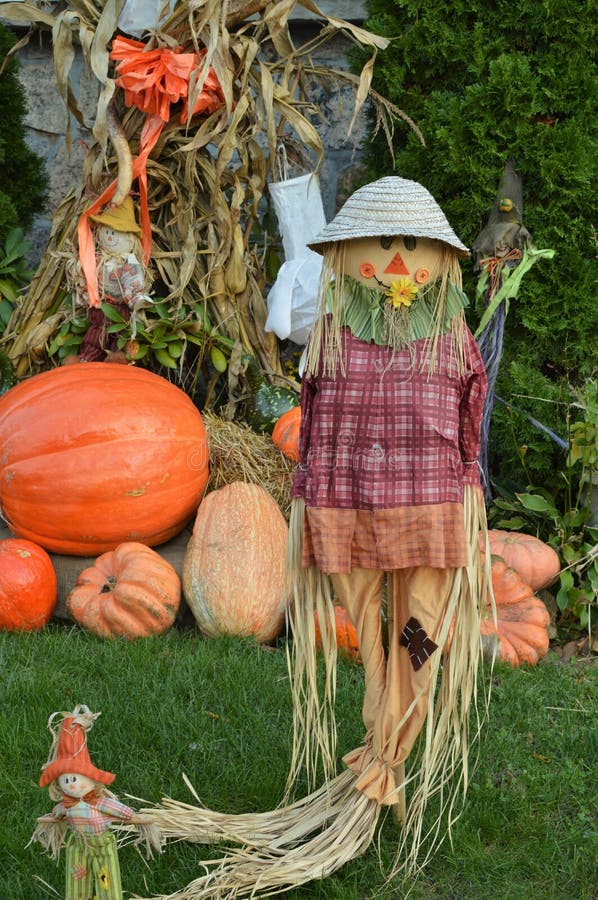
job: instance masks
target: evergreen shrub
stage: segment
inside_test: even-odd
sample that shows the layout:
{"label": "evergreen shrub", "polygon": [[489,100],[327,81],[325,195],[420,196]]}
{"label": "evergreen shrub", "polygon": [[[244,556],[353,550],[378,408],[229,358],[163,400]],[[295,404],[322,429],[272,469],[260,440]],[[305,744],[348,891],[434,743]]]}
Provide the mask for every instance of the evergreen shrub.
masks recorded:
{"label": "evergreen shrub", "polygon": [[[24,90],[16,75],[18,63],[12,58],[0,76],[0,243],[4,243],[11,229],[19,227],[25,231],[31,226],[34,215],[42,212],[47,197],[47,177],[43,160],[29,148],[25,141],[24,120],[26,113],[26,102]],[[9,29],[0,24],[0,64],[5,61],[8,52],[15,42],[15,37]]]}

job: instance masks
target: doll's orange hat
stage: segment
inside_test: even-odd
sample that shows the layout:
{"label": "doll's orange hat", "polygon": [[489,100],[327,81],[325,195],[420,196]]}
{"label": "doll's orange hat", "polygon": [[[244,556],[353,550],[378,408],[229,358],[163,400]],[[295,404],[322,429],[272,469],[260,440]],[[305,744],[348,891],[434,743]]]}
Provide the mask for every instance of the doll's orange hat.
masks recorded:
{"label": "doll's orange hat", "polygon": [[[73,773],[85,776],[101,784],[111,784],[115,779],[115,774],[98,769],[91,761],[87,747],[87,733],[100,713],[92,714],[86,706],[80,705],[70,714],[60,713],[51,715],[48,725],[55,738],[48,762],[44,765],[40,781],[40,787],[45,787],[63,774]],[[56,716],[63,716],[57,736],[54,723]]]}

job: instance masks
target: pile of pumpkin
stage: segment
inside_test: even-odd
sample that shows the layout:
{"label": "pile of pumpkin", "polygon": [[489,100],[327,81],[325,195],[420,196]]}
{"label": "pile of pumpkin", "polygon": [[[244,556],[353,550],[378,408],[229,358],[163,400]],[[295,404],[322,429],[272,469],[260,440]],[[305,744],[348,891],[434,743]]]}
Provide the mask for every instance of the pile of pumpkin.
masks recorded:
{"label": "pile of pumpkin", "polygon": [[[204,496],[209,472],[208,442],[202,416],[188,396],[164,378],[137,367],[97,362],[50,370],[21,382],[0,398],[0,500],[2,515],[15,537],[0,541],[0,629],[41,629],[53,615],[57,597],[57,578],[50,554],[99,558],[83,568],[65,603],[68,615],[98,636],[136,638],[164,632],[174,624],[183,595],[201,631],[207,635],[251,635],[265,643],[282,632],[285,612],[285,563],[287,524],[277,504],[261,485],[234,482]],[[513,665],[537,662],[547,651],[549,618],[545,605],[533,594],[554,580],[560,568],[557,554],[534,537],[491,531],[492,572],[498,619],[489,614],[483,624],[483,641],[498,644],[499,655]],[[274,430],[273,441],[296,459],[300,413],[298,407],[284,415]],[[194,527],[185,552],[181,575],[155,548],[183,531],[195,515]],[[337,612],[337,641],[340,649],[356,652],[356,635],[339,608]]]}
{"label": "pile of pumpkin", "polygon": [[[66,600],[66,611],[76,622],[100,636],[136,638],[164,632],[174,624],[183,594],[202,631],[207,634],[254,634],[260,641],[271,641],[282,629],[285,608],[284,571],[287,524],[277,504],[261,486],[235,483],[204,496],[209,470],[208,443],[202,415],[184,392],[165,379],[139,367],[100,363],[88,363],[46,371],[18,384],[0,398],[0,500],[2,515],[14,537],[0,541],[0,629],[41,629],[53,615],[57,598],[56,564],[68,557],[98,557],[93,564],[84,566]],[[195,525],[186,550],[181,574],[154,548],[181,533],[196,514]]]}

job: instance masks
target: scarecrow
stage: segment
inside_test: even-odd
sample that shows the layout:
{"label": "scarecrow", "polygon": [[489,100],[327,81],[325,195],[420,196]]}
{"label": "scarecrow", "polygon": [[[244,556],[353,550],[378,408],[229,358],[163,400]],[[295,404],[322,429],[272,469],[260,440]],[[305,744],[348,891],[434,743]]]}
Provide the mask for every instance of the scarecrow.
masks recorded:
{"label": "scarecrow", "polygon": [[[295,734],[289,788],[304,767],[312,785],[324,767],[324,785],[299,801],[268,813],[230,816],[165,801],[166,809],[153,811],[170,836],[195,840],[234,839],[244,845],[219,861],[217,869],[189,884],[185,897],[262,896],[330,873],[371,846],[381,812],[392,806],[400,822],[396,857],[388,876],[418,871],[450,827],[467,786],[470,713],[475,710],[481,617],[488,598],[490,553],[482,566],[480,547],[487,529],[478,463],[486,377],[479,350],[465,323],[459,259],[469,255],[430,193],[416,182],[389,176],[359,189],[309,246],[324,256],[319,309],[308,343],[301,401],[300,461],[294,485],[287,560],[293,596],[289,617],[293,636],[292,676]],[[343,756],[347,770],[335,776],[334,674],[336,663],[334,596],[343,603],[357,631],[365,675],[363,743]],[[326,676],[319,686],[314,616],[319,620]],[[423,824],[429,799],[436,799],[435,821]],[[383,596],[387,595],[388,647],[383,636]]]}
{"label": "scarecrow", "polygon": [[[114,821],[140,826],[141,839],[146,839],[148,848],[160,849],[160,840],[147,815],[139,815],[130,807],[120,802],[106,787],[115,780],[115,775],[97,768],[91,761],[87,747],[87,733],[99,715],[92,713],[85,705],[78,705],[72,713],[54,713],[47,724],[55,737],[49,760],[41,771],[40,786],[49,788],[50,797],[57,802],[50,814],[40,817],[31,841],[38,841],[55,857],[66,843],[66,886],[65,897],[69,900],[122,900],[123,896],[115,835],[109,828]],[[56,720],[61,717],[57,731]]]}
{"label": "scarecrow", "polygon": [[[171,115],[171,105],[181,102],[179,116],[181,123],[198,114],[209,114],[224,104],[221,87],[212,67],[203,68],[202,60],[205,53],[183,53],[180,47],[162,47],[151,50],[142,42],[118,35],[113,41],[110,57],[116,64],[116,85],[124,91],[124,100],[127,107],[134,106],[143,111],[146,117],[139,139],[138,153],[134,160],[123,127],[111,105],[106,109],[106,126],[118,160],[118,175],[81,215],[77,225],[79,264],[82,276],[79,295],[84,297],[90,308],[91,327],[85,337],[78,358],[83,361],[126,361],[125,355],[117,351],[117,339],[107,333],[106,327],[109,323],[101,309],[102,302],[115,306],[126,321],[130,321],[132,311],[138,302],[151,299],[144,293],[152,247],[152,225],[149,211],[147,161]],[[137,226],[130,189],[135,178],[138,182],[141,227]],[[190,96],[189,91],[192,77],[199,79]],[[130,337],[135,338],[134,321]]]}
{"label": "scarecrow", "polygon": [[[510,302],[517,297],[521,281],[537,260],[543,257],[550,259],[554,256],[554,250],[534,248],[530,233],[523,224],[523,192],[521,175],[516,171],[514,160],[509,160],[505,166],[488,221],[472,245],[474,268],[479,274],[475,298],[483,301],[484,311],[475,335],[486,367],[488,388],[481,428],[480,462],[486,498],[491,499],[492,495],[490,484],[488,461],[490,423],[495,397],[495,388],[502,356],[504,330]],[[558,443],[562,443],[558,437],[536,420],[528,417],[533,425],[548,434]]]}
{"label": "scarecrow", "polygon": [[93,301],[93,296],[79,274],[81,270],[77,267],[76,289],[80,300],[89,304],[90,326],[79,349],[78,360],[83,361],[125,361],[124,355],[118,353],[117,336],[109,333],[108,328],[111,322],[101,308],[101,304],[108,304],[116,309],[125,321],[129,321],[137,305],[150,299],[145,290],[148,278],[146,266],[141,262],[140,229],[136,222],[132,198],[127,196],[119,206],[109,207],[103,211],[89,216],[94,225],[97,298]]}
{"label": "scarecrow", "polygon": [[[309,757],[320,751],[325,761],[333,756],[325,719],[318,721],[319,698],[309,695],[314,673],[311,618],[316,608],[323,632],[334,633],[327,596],[331,587],[355,626],[365,671],[364,744],[343,758],[356,777],[355,787],[380,805],[395,805],[402,822],[420,822],[428,797],[456,763],[453,714],[460,718],[461,755],[465,764],[467,717],[475,678],[480,617],[484,605],[477,533],[486,527],[478,461],[486,376],[479,349],[465,323],[459,258],[469,255],[430,193],[416,182],[389,176],[359,189],[309,246],[324,255],[324,291],[308,349],[302,392],[300,464],[293,488],[291,539],[302,566],[296,581],[293,620],[295,655],[296,758],[316,770]],[[404,766],[427,718],[428,728],[419,776],[413,770],[408,781],[417,784],[409,814],[406,807]],[[385,648],[382,616],[384,591],[387,595],[388,644]],[[437,699],[433,690],[441,669],[444,687]],[[329,650],[326,657],[330,681],[334,654]],[[453,645],[440,666],[451,631]]]}

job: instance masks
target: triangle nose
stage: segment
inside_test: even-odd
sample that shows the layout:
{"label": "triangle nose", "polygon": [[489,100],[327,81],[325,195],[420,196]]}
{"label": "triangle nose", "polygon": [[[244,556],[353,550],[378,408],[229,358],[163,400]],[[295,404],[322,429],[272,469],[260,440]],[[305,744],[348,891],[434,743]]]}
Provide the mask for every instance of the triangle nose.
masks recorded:
{"label": "triangle nose", "polygon": [[399,252],[397,252],[394,256],[384,272],[384,274],[401,275],[408,275],[410,274]]}

